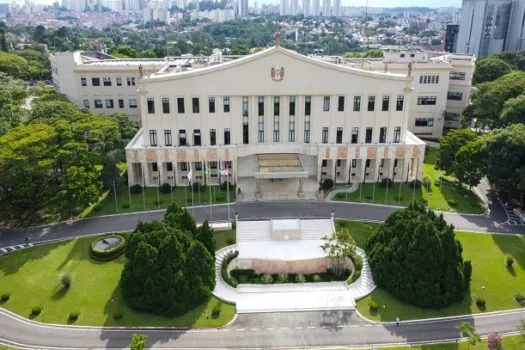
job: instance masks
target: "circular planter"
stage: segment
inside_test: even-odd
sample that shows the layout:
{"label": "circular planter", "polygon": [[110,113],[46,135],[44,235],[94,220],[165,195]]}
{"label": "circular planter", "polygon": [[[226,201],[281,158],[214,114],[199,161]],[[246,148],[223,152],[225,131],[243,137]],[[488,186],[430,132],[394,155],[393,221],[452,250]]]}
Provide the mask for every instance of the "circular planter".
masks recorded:
{"label": "circular planter", "polygon": [[126,239],[123,235],[117,234],[113,234],[96,238],[92,243],[90,247],[90,257],[95,260],[102,261],[108,261],[114,259],[124,253],[126,246]]}

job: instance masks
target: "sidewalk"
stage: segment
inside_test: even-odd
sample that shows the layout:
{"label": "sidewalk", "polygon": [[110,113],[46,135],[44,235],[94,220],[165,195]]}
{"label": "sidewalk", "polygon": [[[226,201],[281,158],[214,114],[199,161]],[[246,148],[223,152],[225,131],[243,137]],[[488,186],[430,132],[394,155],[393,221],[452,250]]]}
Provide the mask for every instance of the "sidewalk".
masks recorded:
{"label": "sidewalk", "polygon": [[337,188],[333,190],[328,193],[325,199],[325,201],[329,201],[333,200],[334,196],[339,193],[352,193],[358,190],[359,183],[352,183],[351,186],[343,188]]}

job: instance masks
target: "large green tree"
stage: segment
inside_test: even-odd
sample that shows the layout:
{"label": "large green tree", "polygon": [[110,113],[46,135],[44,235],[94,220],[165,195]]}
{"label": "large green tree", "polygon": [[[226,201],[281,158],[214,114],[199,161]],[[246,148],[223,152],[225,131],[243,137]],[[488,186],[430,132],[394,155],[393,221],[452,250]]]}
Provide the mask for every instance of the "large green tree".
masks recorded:
{"label": "large green tree", "polygon": [[525,94],[522,94],[514,98],[511,98],[505,101],[501,115],[500,119],[502,125],[506,125],[520,123],[525,123]]}
{"label": "large green tree", "polygon": [[478,137],[471,141],[459,149],[455,156],[454,176],[462,183],[466,184],[470,187],[477,186],[484,175],[485,171],[485,153],[483,149],[483,141],[481,137]]}
{"label": "large green tree", "polygon": [[12,79],[4,73],[0,73],[0,136],[5,134],[11,129],[19,125],[23,115],[23,111],[21,105],[26,95],[22,81]]}
{"label": "large green tree", "polygon": [[456,155],[461,148],[478,137],[476,133],[469,129],[455,129],[449,131],[446,135],[440,138],[440,146],[438,150],[438,163],[440,168],[450,174],[454,174],[457,163]]}
{"label": "large green tree", "polygon": [[464,262],[462,256],[462,247],[459,241],[455,238],[454,227],[447,224],[442,215],[438,216],[431,210],[427,210],[423,204],[412,203],[408,208],[393,212],[367,241],[366,248],[369,262],[376,284],[404,302],[421,307],[441,308],[462,300],[469,285],[471,274],[471,266],[469,261]]}
{"label": "large green tree", "polygon": [[486,82],[490,82],[495,80],[512,71],[513,67],[509,64],[501,59],[493,57],[490,57],[477,60],[473,77],[473,84],[478,84]]}
{"label": "large green tree", "polygon": [[4,52],[0,51],[0,72],[3,72],[15,78],[24,79],[28,77],[28,63],[26,59],[17,55],[11,54]]}

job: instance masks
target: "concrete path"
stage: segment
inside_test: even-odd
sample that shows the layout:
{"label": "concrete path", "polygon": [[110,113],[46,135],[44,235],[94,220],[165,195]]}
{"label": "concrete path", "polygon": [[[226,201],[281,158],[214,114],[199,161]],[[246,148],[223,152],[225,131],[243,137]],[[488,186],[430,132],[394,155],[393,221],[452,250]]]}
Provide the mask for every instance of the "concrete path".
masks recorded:
{"label": "concrete path", "polygon": [[327,201],[332,201],[336,194],[341,193],[352,193],[358,190],[359,186],[359,183],[351,183],[348,187],[342,188],[337,188],[334,190],[330,191],[327,195],[325,199]]}

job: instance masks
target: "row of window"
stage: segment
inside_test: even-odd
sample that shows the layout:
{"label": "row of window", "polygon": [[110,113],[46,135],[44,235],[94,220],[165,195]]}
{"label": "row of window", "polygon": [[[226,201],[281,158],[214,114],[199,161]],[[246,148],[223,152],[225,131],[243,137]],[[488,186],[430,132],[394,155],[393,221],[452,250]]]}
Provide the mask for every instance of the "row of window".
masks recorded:
{"label": "row of window", "polygon": [[[102,85],[108,87],[112,86],[112,79],[113,78],[105,76],[107,77],[102,77],[102,79],[99,77],[92,77],[91,80],[91,85],[95,87],[101,86],[102,82]],[[134,77],[126,77],[126,82],[127,86],[135,86],[136,84],[136,78]],[[123,78],[121,77],[116,77],[115,82],[117,87],[118,86],[122,86],[123,84]],[[82,77],[80,78],[81,82],[81,86],[85,87],[86,85],[87,87],[87,79],[86,77]]]}
{"label": "row of window", "polygon": [[420,75],[419,83],[422,84],[439,84],[439,75]]}
{"label": "row of window", "polygon": [[[189,146],[187,133],[185,129],[180,129],[178,135],[178,146]],[[192,135],[193,141],[192,146],[202,146],[202,139],[200,129],[194,129]],[[164,146],[173,146],[172,130],[164,130]],[[359,139],[359,127],[353,127],[351,132],[350,143],[357,144]],[[157,130],[149,130],[150,146],[158,146]],[[378,143],[386,143],[387,139],[387,127],[380,127]],[[373,128],[368,126],[365,130],[365,143],[372,143],[373,137]],[[223,134],[224,145],[231,145],[231,129],[225,128]],[[210,129],[209,133],[210,137],[209,144],[212,146],[217,145],[217,134],[216,129]],[[336,144],[343,144],[343,127],[338,127],[336,131]],[[395,127],[393,134],[393,143],[399,143],[401,135],[401,127]],[[327,144],[329,137],[329,131],[328,127],[322,127],[322,143]],[[295,142],[295,123],[289,130],[288,142]],[[274,142],[280,142],[279,137],[280,133],[279,126],[274,125]],[[304,143],[310,143],[310,130],[305,128],[304,135]],[[259,130],[259,142],[264,142],[264,130]],[[248,144],[248,139],[244,137],[244,127],[243,129],[243,144]]]}
{"label": "row of window", "polygon": [[[352,159],[351,162],[351,167],[353,168],[357,168],[357,159]],[[365,168],[369,168],[371,163],[371,159],[366,159],[365,164]],[[385,160],[386,159],[382,158],[380,159],[379,168],[384,167]],[[342,165],[342,160],[337,158],[336,163],[336,167],[341,167]],[[321,167],[326,167],[328,166],[328,162],[325,158],[324,160],[323,158]],[[394,159],[394,167],[395,169],[398,165],[398,159]]]}
{"label": "row of window", "polygon": [[[198,162],[193,162],[192,169],[198,171],[202,171],[203,167],[203,162],[197,161]],[[179,167],[180,171],[189,171],[189,162],[179,162]],[[207,164],[208,168],[212,170],[218,169],[218,161],[208,161]],[[173,162],[166,162],[166,171],[171,172],[173,171]],[[151,169],[154,173],[158,171],[158,163],[154,161],[151,165]],[[232,165],[232,161],[223,161],[223,166],[231,169]]]}
{"label": "row of window", "polygon": [[464,81],[466,78],[466,73],[464,72],[456,72],[452,71],[451,73],[450,71],[449,79],[452,80],[460,80]]}
{"label": "row of window", "polygon": [[434,124],[434,118],[416,118],[415,121],[415,126],[418,127],[432,127]]}
{"label": "row of window", "polygon": [[419,96],[417,99],[417,105],[436,105],[437,101],[437,97],[435,96]]}
{"label": "row of window", "polygon": [[[106,100],[98,99],[94,99],[93,102],[96,109],[104,108],[110,109],[115,108],[114,100],[112,99],[104,99]],[[137,99],[128,99],[128,107],[131,109],[136,109],[137,107]],[[117,102],[118,108],[125,108],[125,100],[123,99],[117,99]],[[90,100],[88,99],[84,99],[83,102],[83,106],[86,108],[90,108]]]}
{"label": "row of window", "polygon": [[448,91],[447,96],[447,100],[461,101],[463,97],[463,93],[459,92],[454,92]]}
{"label": "row of window", "polygon": [[[274,116],[279,116],[281,109],[281,100],[280,96],[273,96],[273,112]],[[196,114],[200,113],[200,97],[191,97],[191,109],[192,113]],[[179,96],[176,100],[177,114],[184,114],[186,110],[185,105],[185,99]],[[147,109],[149,114],[156,113],[155,97],[147,97]],[[171,110],[170,105],[170,99],[165,97],[161,99],[162,113],[169,114]],[[242,113],[243,117],[248,117],[249,105],[249,98],[245,95],[242,99]],[[265,97],[260,95],[257,100],[258,106],[258,116],[264,116],[265,107],[264,109]],[[296,115],[296,96],[290,96],[289,101],[289,115]],[[208,113],[216,113],[216,97],[208,97]],[[381,111],[389,111],[390,107],[390,96],[382,96]],[[305,96],[304,107],[305,115],[311,115],[311,96]],[[337,96],[337,111],[344,112],[345,108],[345,96]],[[375,111],[376,96],[368,96],[367,111]],[[357,112],[361,110],[361,96],[354,96],[353,101],[353,111]],[[398,111],[403,111],[404,103],[404,95],[397,96],[395,110]],[[330,111],[331,96],[323,96],[323,111]],[[223,97],[223,113],[230,113],[230,97]]]}

